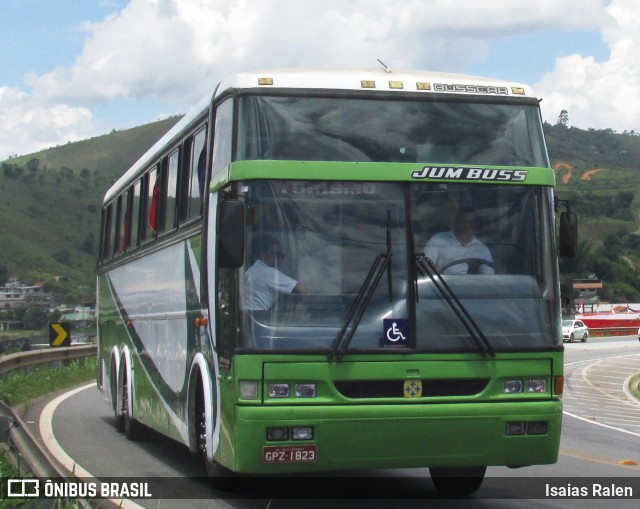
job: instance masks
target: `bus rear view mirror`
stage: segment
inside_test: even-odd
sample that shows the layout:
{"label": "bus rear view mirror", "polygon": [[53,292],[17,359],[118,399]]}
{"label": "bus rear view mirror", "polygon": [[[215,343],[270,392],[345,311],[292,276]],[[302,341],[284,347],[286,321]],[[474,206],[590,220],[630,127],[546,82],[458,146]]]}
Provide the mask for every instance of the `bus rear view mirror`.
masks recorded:
{"label": "bus rear view mirror", "polygon": [[244,262],[245,238],[245,229],[244,208],[241,202],[234,200],[224,200],[221,205],[219,227],[218,263],[219,267],[232,269],[241,267]]}
{"label": "bus rear view mirror", "polygon": [[577,217],[575,214],[568,212],[563,212],[560,214],[559,233],[559,253],[561,258],[575,258],[577,254],[578,233],[577,224]]}

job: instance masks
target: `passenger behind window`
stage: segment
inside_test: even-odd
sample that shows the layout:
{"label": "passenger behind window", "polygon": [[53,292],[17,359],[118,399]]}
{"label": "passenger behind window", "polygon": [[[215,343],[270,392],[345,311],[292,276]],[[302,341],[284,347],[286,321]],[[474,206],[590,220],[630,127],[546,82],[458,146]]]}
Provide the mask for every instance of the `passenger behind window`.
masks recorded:
{"label": "passenger behind window", "polygon": [[160,190],[160,181],[159,176],[156,180],[154,185],[151,203],[149,209],[148,219],[148,223],[153,235],[156,235],[158,231],[158,206]]}

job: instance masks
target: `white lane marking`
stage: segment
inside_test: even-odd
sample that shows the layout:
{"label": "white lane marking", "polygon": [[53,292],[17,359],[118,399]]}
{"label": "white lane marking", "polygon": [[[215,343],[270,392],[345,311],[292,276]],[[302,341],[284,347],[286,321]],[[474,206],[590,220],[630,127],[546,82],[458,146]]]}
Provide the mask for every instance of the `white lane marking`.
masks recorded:
{"label": "white lane marking", "polygon": [[[90,473],[70,457],[62,448],[55,437],[52,426],[53,415],[58,406],[64,401],[80,392],[96,386],[95,382],[77,388],[61,395],[47,404],[40,415],[39,426],[40,433],[45,445],[51,454],[70,472],[77,478],[91,478],[96,479],[94,475]],[[128,499],[110,499],[119,507],[125,509],[144,509],[143,507]]]}
{"label": "white lane marking", "polygon": [[[640,433],[630,431],[591,420],[564,410],[563,413],[568,416],[599,426],[635,436],[640,437]],[[628,354],[610,357],[602,357],[600,358],[573,362],[565,364],[565,369],[570,366],[573,366],[584,363],[597,363],[601,361],[614,360],[619,360],[622,358],[636,356],[640,354],[635,353],[633,354]],[[584,374],[584,371],[590,367],[588,366],[582,370],[581,374]],[[587,383],[592,386],[591,381],[586,380]],[[626,390],[624,394],[628,394]],[[635,397],[631,400],[635,401]]]}

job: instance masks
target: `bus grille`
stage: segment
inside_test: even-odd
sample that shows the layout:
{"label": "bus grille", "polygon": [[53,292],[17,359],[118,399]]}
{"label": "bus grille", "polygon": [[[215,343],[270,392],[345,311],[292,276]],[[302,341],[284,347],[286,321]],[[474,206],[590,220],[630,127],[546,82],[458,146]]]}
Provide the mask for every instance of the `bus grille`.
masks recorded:
{"label": "bus grille", "polygon": [[[335,386],[342,395],[349,398],[404,398],[404,380],[360,380],[358,381],[336,381]],[[469,396],[475,395],[483,391],[489,382],[489,378],[481,378],[477,379],[456,379],[422,380],[422,397],[436,397]]]}

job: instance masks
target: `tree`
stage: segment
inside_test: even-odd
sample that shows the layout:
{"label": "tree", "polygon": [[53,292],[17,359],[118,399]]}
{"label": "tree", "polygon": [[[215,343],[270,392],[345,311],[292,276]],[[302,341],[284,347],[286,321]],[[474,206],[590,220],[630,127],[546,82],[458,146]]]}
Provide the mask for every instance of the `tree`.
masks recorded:
{"label": "tree", "polygon": [[27,309],[22,319],[27,329],[40,329],[46,326],[49,318],[47,310],[43,308],[36,307],[32,307]]}
{"label": "tree", "polygon": [[568,111],[564,109],[560,111],[556,125],[561,126],[568,127],[569,122],[569,118]]}
{"label": "tree", "polygon": [[95,240],[94,234],[92,232],[88,232],[83,241],[79,246],[80,250],[88,254],[94,254]]}
{"label": "tree", "polygon": [[26,163],[26,167],[28,171],[32,174],[36,173],[39,169],[40,165],[40,161],[36,158],[32,158]]}

